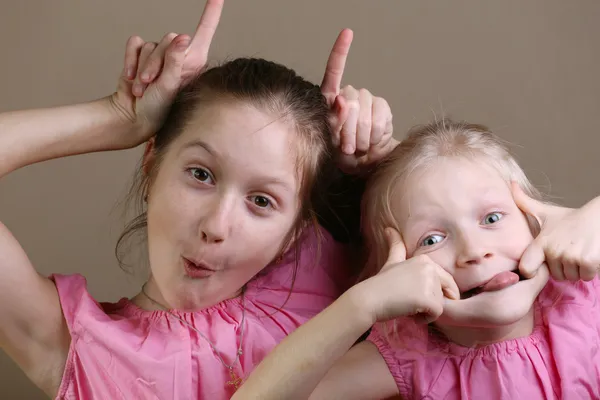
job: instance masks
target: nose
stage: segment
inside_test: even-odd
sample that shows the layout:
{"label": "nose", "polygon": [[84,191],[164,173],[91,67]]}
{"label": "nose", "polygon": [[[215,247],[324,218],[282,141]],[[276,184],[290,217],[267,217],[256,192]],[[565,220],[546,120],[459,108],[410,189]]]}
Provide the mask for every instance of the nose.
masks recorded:
{"label": "nose", "polygon": [[482,236],[482,232],[461,232],[458,236],[457,242],[458,251],[456,263],[458,267],[467,267],[481,264],[487,259],[494,257],[490,247]]}
{"label": "nose", "polygon": [[220,243],[227,239],[230,233],[234,215],[234,199],[226,196],[217,196],[212,200],[212,204],[208,205],[205,211],[206,213],[200,224],[200,236],[202,241],[206,243]]}

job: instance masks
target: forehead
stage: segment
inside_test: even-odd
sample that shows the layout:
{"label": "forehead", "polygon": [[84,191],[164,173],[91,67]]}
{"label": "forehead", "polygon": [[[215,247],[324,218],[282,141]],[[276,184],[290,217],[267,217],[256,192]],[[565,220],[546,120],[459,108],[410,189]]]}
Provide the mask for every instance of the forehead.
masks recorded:
{"label": "forehead", "polygon": [[[178,154],[197,151],[202,147],[223,163],[231,164],[245,169],[247,173],[260,171],[263,173],[267,170],[274,172],[289,172],[294,169],[295,141],[296,134],[291,124],[286,120],[261,110],[249,104],[239,101],[219,101],[201,105],[184,127],[182,134],[176,140],[173,147]],[[200,143],[206,146],[195,146]]]}
{"label": "forehead", "polygon": [[209,140],[215,144],[223,144],[232,151],[242,148],[246,150],[257,151],[262,150],[266,151],[286,149],[291,149],[295,132],[291,124],[285,119],[241,101],[218,101],[201,105],[187,123],[181,136],[183,142],[196,139]]}
{"label": "forehead", "polygon": [[439,213],[470,213],[474,207],[485,205],[513,202],[512,195],[508,184],[494,167],[480,160],[474,161],[468,159],[455,157],[443,157],[433,163],[414,171],[393,193],[392,200],[395,218],[400,222],[405,222],[410,218],[429,216],[434,216]]}

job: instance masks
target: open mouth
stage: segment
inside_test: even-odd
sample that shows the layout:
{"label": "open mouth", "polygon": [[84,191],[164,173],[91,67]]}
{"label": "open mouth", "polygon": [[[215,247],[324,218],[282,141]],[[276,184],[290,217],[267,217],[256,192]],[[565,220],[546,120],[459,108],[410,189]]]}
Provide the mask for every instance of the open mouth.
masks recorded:
{"label": "open mouth", "polygon": [[[485,291],[484,288],[486,286],[485,284],[480,286],[466,291],[461,293],[461,298],[462,300],[470,298],[479,294]],[[510,271],[519,276],[519,282],[525,280],[526,278],[522,275],[518,269],[514,269],[516,270]]]}

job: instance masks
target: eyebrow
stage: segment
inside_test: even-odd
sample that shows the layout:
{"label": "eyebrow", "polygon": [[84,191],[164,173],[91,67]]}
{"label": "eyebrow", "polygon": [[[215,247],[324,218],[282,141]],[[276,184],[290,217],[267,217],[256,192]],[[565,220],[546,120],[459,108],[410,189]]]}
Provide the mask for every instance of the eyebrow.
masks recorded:
{"label": "eyebrow", "polygon": [[266,186],[271,186],[275,185],[280,187],[286,191],[291,193],[295,193],[293,189],[288,182],[284,180],[277,177],[263,177],[265,178],[261,178],[257,181],[259,182],[259,186],[263,185]]}
{"label": "eyebrow", "polygon": [[195,140],[187,143],[181,148],[180,153],[192,148],[199,148],[203,149],[211,155],[216,157],[218,154],[209,144],[200,140]]}

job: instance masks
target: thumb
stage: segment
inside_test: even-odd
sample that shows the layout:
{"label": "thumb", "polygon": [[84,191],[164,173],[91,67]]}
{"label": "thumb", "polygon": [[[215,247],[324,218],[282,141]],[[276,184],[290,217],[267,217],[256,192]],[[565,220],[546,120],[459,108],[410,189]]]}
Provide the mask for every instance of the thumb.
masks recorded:
{"label": "thumb", "polygon": [[163,70],[160,75],[156,83],[169,94],[173,94],[178,90],[182,83],[182,71],[186,55],[186,51],[190,43],[190,38],[186,35],[178,35],[171,43],[166,50]]}
{"label": "thumb", "polygon": [[386,266],[402,262],[406,260],[406,248],[404,243],[400,234],[396,229],[392,228],[385,228],[385,234],[388,246],[389,252],[388,258],[386,262]]}
{"label": "thumb", "polygon": [[536,239],[528,246],[521,257],[518,268],[520,273],[526,278],[531,278],[536,275],[539,268],[545,261],[544,246],[540,243],[540,239]]}
{"label": "thumb", "polygon": [[513,180],[511,183],[511,189],[513,197],[515,203],[521,211],[535,218],[538,222],[541,227],[546,215],[548,206],[545,204],[528,196],[522,189],[520,185]]}

